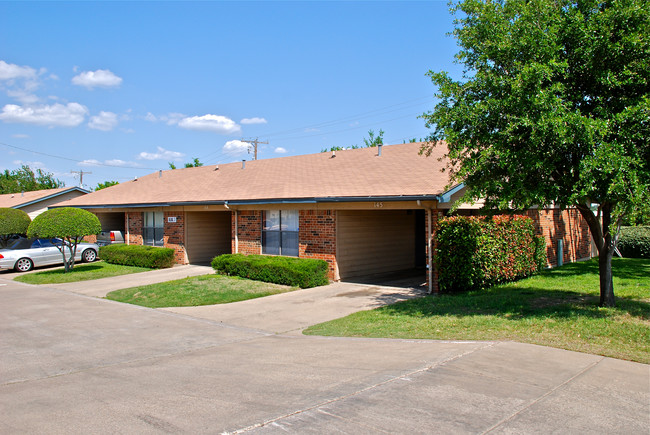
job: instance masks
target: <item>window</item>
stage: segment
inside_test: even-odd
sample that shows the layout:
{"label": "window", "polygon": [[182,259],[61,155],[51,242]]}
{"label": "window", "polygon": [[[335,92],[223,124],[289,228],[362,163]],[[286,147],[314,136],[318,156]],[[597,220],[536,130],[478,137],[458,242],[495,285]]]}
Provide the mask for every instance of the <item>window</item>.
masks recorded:
{"label": "window", "polygon": [[145,245],[158,246],[164,246],[164,223],[163,212],[144,212],[143,242]]}
{"label": "window", "polygon": [[299,245],[298,241],[299,231],[299,212],[296,210],[263,210],[262,253],[273,255],[294,256],[299,256]]}

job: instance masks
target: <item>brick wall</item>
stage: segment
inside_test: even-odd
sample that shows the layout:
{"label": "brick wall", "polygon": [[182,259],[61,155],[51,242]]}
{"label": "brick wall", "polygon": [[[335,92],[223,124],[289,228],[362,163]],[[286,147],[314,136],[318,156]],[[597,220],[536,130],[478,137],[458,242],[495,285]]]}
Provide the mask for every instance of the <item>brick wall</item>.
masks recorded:
{"label": "brick wall", "polygon": [[139,245],[143,244],[143,212],[125,212],[125,227],[127,227],[128,239],[129,244]]}
{"label": "brick wall", "polygon": [[[164,212],[164,247],[174,249],[176,261],[177,264],[187,264],[187,259],[185,249],[185,233],[184,229],[185,219],[185,214],[182,212]],[[168,222],[168,217],[175,217],[177,222]]]}
{"label": "brick wall", "polygon": [[262,212],[259,210],[238,211],[238,220],[237,224],[238,230],[238,250],[236,250],[235,243],[235,220],[233,215],[232,224],[232,253],[236,252],[248,255],[261,253],[262,235]]}
{"label": "brick wall", "polygon": [[581,216],[578,210],[574,209],[570,209],[561,211],[558,209],[547,209],[543,210],[528,210],[526,213],[533,221],[537,235],[542,235],[546,238],[548,266],[557,266],[558,240],[563,240],[563,263],[573,262],[585,258],[590,258],[591,254],[591,237],[586,220]]}
{"label": "brick wall", "polygon": [[326,260],[329,265],[329,278],[333,280],[338,278],[336,258],[336,212],[332,210],[300,210],[299,215],[299,258],[312,258]]}

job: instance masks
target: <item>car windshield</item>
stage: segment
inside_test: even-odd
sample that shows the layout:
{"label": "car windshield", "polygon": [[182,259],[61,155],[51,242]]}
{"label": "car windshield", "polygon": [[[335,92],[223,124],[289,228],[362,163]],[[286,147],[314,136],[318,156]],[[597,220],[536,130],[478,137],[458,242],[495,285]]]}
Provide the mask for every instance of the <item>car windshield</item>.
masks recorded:
{"label": "car windshield", "polygon": [[16,240],[15,239],[14,243],[7,247],[9,249],[30,249],[33,241],[35,240],[33,239],[21,238]]}

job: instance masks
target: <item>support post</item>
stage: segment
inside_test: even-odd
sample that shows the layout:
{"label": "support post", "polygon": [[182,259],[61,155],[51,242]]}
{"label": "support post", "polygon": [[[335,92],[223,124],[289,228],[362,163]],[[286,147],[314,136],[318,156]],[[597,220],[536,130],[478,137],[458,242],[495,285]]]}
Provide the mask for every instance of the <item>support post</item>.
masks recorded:
{"label": "support post", "polygon": [[427,233],[427,245],[428,261],[427,259],[428,267],[428,293],[432,295],[433,287],[433,273],[432,250],[433,249],[432,242],[432,209],[427,207],[427,224],[428,228]]}

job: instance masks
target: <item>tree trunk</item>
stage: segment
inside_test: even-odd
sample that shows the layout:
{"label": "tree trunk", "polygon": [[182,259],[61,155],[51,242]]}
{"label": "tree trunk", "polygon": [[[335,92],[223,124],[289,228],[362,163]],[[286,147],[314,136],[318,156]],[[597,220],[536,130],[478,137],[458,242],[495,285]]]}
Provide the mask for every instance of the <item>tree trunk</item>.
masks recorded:
{"label": "tree trunk", "polygon": [[612,259],[614,252],[614,247],[615,239],[610,232],[609,228],[611,221],[611,211],[613,206],[609,204],[601,204],[602,221],[598,219],[587,205],[578,203],[577,208],[588,224],[590,232],[598,250],[599,256],[600,299],[599,306],[606,306],[611,307],[615,306],[615,298],[613,288]]}
{"label": "tree trunk", "polygon": [[613,249],[603,249],[599,254],[600,295],[599,306],[604,307],[604,306],[611,307],[615,306],[615,300],[613,288],[613,284],[612,265]]}

